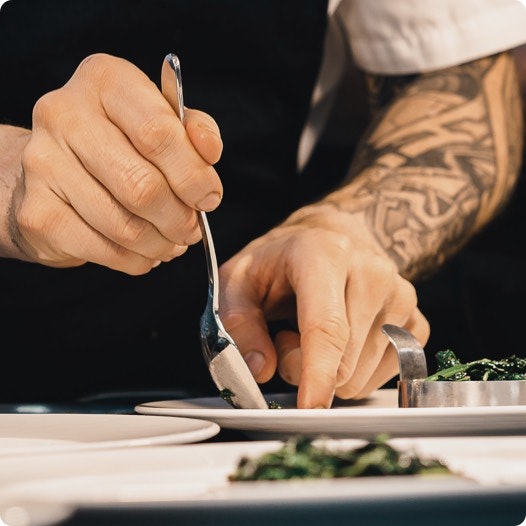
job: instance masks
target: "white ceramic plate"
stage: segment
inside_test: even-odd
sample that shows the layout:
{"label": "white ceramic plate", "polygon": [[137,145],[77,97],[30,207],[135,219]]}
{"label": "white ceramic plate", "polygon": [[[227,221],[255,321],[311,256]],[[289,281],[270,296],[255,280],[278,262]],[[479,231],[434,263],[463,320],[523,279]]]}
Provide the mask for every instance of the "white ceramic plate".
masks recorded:
{"label": "white ceramic plate", "polygon": [[456,407],[421,408],[398,408],[396,389],[382,389],[377,391],[366,400],[341,402],[336,407],[329,409],[295,409],[295,394],[266,395],[266,399],[275,401],[282,405],[283,409],[260,410],[256,409],[234,409],[219,397],[149,402],[138,405],[136,411],[142,414],[200,418],[215,422],[224,428],[241,430],[256,438],[280,438],[293,434],[303,434],[311,436],[328,435],[336,438],[341,437],[371,438],[380,433],[386,433],[393,437],[432,436],[521,434],[526,432],[526,406]]}
{"label": "white ceramic plate", "polygon": [[[303,502],[321,499],[379,499],[389,497],[405,499],[428,495],[441,496],[510,489],[523,492],[526,500],[526,442],[523,437],[445,437],[447,438],[392,439],[390,444],[399,449],[430,457],[441,458],[454,470],[455,475],[436,476],[374,477],[351,479],[280,481],[276,482],[228,482],[228,475],[233,473],[242,456],[254,457],[281,447],[282,442],[270,441],[193,444],[170,447],[149,447],[134,449],[87,451],[33,456],[30,460],[20,456],[0,458],[0,510],[23,502],[69,506],[97,504],[148,503],[186,503],[193,501],[222,501],[228,503],[243,501],[276,503],[276,501]],[[365,441],[357,439],[329,440],[330,447],[347,449],[362,445]]]}
{"label": "white ceramic plate", "polygon": [[116,448],[168,444],[178,444],[201,441],[216,435],[220,429],[216,423],[196,419],[178,418],[172,421],[162,417],[137,415],[107,414],[70,414],[57,413],[53,414],[0,414],[0,458],[7,455],[34,454],[107,448]]}
{"label": "white ceramic plate", "polygon": [[[435,507],[452,506],[457,512],[468,507],[470,520],[476,516],[477,503],[503,501],[499,508],[508,510],[512,498],[515,505],[526,501],[526,442],[523,437],[445,437],[447,438],[392,439],[391,444],[397,448],[423,455],[442,458],[457,475],[434,476],[378,477],[330,480],[304,480],[269,482],[228,482],[228,475],[233,473],[241,457],[253,457],[279,448],[282,443],[274,441],[214,443],[128,449],[84,451],[31,456],[0,457],[0,517],[8,524],[22,524],[30,526],[52,526],[71,516],[77,509],[106,511],[127,509],[133,518],[136,511],[150,510],[155,518],[155,509],[181,510],[184,524],[198,524],[206,514],[211,525],[210,514],[218,513],[216,524],[240,524],[239,513],[249,510],[261,519],[259,514],[268,512],[279,519],[283,508],[282,524],[290,524],[292,509],[295,518],[300,512],[308,524],[332,524],[329,518],[333,513],[347,514],[358,506],[366,506],[368,511],[383,509],[388,516],[418,513],[419,502],[432,501]],[[363,445],[363,440],[347,439],[329,442],[335,447],[348,448]],[[324,522],[313,522],[308,510],[323,510]],[[152,524],[153,518],[143,515],[143,524]],[[166,524],[166,515],[162,515],[160,523]]]}

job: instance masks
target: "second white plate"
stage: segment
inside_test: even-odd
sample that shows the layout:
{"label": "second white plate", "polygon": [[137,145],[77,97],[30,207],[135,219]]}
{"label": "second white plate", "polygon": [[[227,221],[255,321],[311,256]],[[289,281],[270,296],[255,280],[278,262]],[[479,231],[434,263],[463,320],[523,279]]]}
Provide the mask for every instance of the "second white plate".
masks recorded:
{"label": "second white plate", "polygon": [[[166,524],[170,517],[173,524],[195,524],[208,523],[235,525],[258,523],[269,513],[274,524],[290,524],[292,518],[303,518],[297,524],[351,524],[347,518],[359,508],[357,524],[365,524],[364,517],[383,517],[374,524],[385,523],[385,517],[395,518],[394,523],[406,524],[408,517],[422,517],[421,523],[428,523],[429,498],[434,503],[430,509],[454,525],[487,523],[487,508],[479,505],[487,501],[499,509],[497,524],[517,524],[521,521],[507,522],[502,514],[526,501],[526,441],[518,437],[476,437],[400,438],[389,441],[398,449],[442,459],[453,470],[453,475],[437,476],[377,477],[350,479],[298,480],[262,482],[230,482],[228,478],[243,456],[253,457],[279,449],[283,443],[272,441],[191,444],[169,447],[149,447],[48,454],[29,457],[13,456],[0,458],[0,514],[7,524],[25,524],[36,526],[54,525],[72,515],[78,507],[98,511],[98,522],[125,524],[113,512],[130,505],[128,523],[139,524],[136,511],[141,512],[142,524]],[[363,445],[362,439],[336,440],[335,447],[347,449]],[[101,520],[100,510],[111,513]],[[156,505],[160,511],[161,515],[155,515]],[[144,515],[148,510],[154,515]]]}
{"label": "second white plate", "polygon": [[0,457],[6,456],[101,449],[186,443],[202,441],[216,435],[220,429],[216,423],[195,419],[184,418],[170,419],[153,416],[113,414],[71,414],[56,413],[52,414],[0,414]]}
{"label": "second white plate", "polygon": [[[145,503],[164,502],[179,502],[220,500],[225,502],[240,501],[265,501],[273,504],[277,501],[304,502],[312,498],[329,500],[339,496],[349,498],[364,498],[397,497],[406,501],[408,496],[453,495],[461,491],[480,492],[485,489],[514,488],[522,492],[526,491],[526,445],[522,437],[445,437],[441,438],[421,438],[393,439],[389,442],[396,448],[428,457],[440,458],[450,466],[454,474],[444,476],[372,477],[353,479],[336,479],[257,482],[229,482],[228,476],[233,473],[241,457],[254,457],[279,449],[282,442],[268,441],[196,444],[173,447],[148,447],[135,450],[128,449],[61,453],[35,456],[30,459],[18,457],[0,458],[0,506],[20,502],[35,502],[66,505],[139,502]],[[344,450],[364,445],[364,440],[349,439],[328,442],[333,447]]]}
{"label": "second white plate", "polygon": [[398,408],[396,389],[382,389],[377,391],[366,400],[342,402],[332,409],[295,409],[295,394],[282,394],[266,395],[267,399],[280,403],[284,409],[234,409],[219,397],[178,400],[155,401],[138,405],[135,409],[140,414],[198,418],[212,421],[225,428],[241,430],[254,437],[269,438],[281,438],[295,434],[303,434],[311,436],[327,435],[338,438],[371,438],[383,432],[395,437],[432,436],[524,434],[526,430],[526,406],[410,408]]}

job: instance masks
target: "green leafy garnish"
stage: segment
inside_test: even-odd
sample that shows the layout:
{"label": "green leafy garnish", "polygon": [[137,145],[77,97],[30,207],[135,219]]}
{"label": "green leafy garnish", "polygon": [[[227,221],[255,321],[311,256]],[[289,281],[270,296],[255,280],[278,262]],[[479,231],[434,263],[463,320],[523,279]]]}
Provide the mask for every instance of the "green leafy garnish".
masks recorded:
{"label": "green leafy garnish", "polygon": [[526,380],[526,359],[518,357],[515,355],[499,360],[492,360],[485,358],[466,363],[462,363],[457,357],[453,351],[449,350],[439,352],[435,355],[438,365],[438,369],[436,373],[431,375],[426,378],[427,381],[472,381],[505,380]]}
{"label": "green leafy garnish", "polygon": [[[235,396],[235,394],[231,391],[229,389],[225,388],[226,389],[222,389],[219,393],[220,397],[228,403],[234,408],[238,408],[238,407],[233,400]],[[281,409],[282,407],[280,404],[274,401],[269,401],[268,403],[269,409]]]}
{"label": "green leafy garnish", "polygon": [[422,459],[410,454],[398,451],[388,444],[386,435],[379,435],[375,440],[355,449],[345,450],[330,449],[325,445],[314,445],[312,440],[303,436],[288,439],[278,451],[266,453],[257,458],[243,457],[239,462],[235,472],[229,476],[229,481],[240,481],[333,478],[398,475],[444,474],[449,473],[447,466],[437,459]]}
{"label": "green leafy garnish", "polygon": [[225,388],[226,389],[222,389],[219,393],[220,397],[230,405],[235,408],[237,407],[234,403],[232,399],[235,395],[229,389]]}

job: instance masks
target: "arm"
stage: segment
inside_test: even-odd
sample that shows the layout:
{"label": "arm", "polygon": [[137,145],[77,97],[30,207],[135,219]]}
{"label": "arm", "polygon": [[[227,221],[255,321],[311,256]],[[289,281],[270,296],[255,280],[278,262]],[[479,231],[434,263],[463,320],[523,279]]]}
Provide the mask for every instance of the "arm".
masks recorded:
{"label": "arm", "polygon": [[[298,407],[329,407],[333,394],[342,398],[362,398],[398,373],[398,360],[380,329],[387,322],[410,329],[424,346],[429,336],[429,325],[418,309],[415,288],[408,282],[439,267],[503,207],[517,179],[522,143],[519,94],[513,62],[506,53],[438,72],[403,78],[370,79],[371,95],[377,108],[374,122],[365,136],[352,167],[343,185],[316,203],[301,208],[281,224],[250,244],[220,268],[224,286],[221,316],[260,383],[270,379],[277,368],[284,379],[298,387]],[[266,320],[294,320],[298,329],[280,332],[272,342],[268,333]]]}
{"label": "arm", "polygon": [[28,258],[18,247],[14,239],[15,235],[13,221],[14,223],[14,212],[13,201],[16,188],[21,186],[22,176],[21,155],[30,138],[30,131],[12,126],[4,125],[0,125],[0,219],[0,257],[16,258],[18,259],[27,260]]}
{"label": "arm", "polygon": [[348,184],[322,201],[360,219],[385,253],[395,262],[400,273],[409,279],[416,279],[437,269],[504,207],[517,182],[522,154],[522,118],[521,101],[513,59],[510,54],[504,53],[450,69],[414,77],[369,77],[372,104],[376,111],[376,122],[365,137],[348,177]]}
{"label": "arm", "polygon": [[154,84],[134,65],[120,58],[99,54],[84,59],[65,86],[42,96],[33,108],[33,125],[31,131],[9,126],[0,126],[0,182],[2,189],[0,206],[0,256],[16,258],[56,267],[77,266],[89,261],[131,274],[145,274],[155,265],[183,254],[189,245],[198,241],[200,237],[195,209],[211,210],[219,204],[222,192],[221,182],[212,165],[220,157],[222,145],[217,126],[211,117],[197,110],[188,110],[185,130],[176,114]]}

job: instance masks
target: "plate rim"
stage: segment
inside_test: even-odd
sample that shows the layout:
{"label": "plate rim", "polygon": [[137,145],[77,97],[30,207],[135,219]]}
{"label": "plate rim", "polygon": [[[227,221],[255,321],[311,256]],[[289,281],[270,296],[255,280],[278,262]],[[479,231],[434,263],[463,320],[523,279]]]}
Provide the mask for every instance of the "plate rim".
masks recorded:
{"label": "plate rim", "polygon": [[[402,425],[410,426],[423,420],[430,424],[431,431],[420,428],[414,431],[405,429],[407,436],[422,435],[452,436],[459,433],[475,435],[502,434],[524,434],[526,430],[526,405],[508,406],[441,407],[423,408],[412,408],[363,406],[341,407],[329,409],[295,409],[287,408],[274,410],[219,408],[214,406],[190,408],[186,407],[159,407],[155,404],[202,403],[208,401],[218,401],[215,396],[177,400],[159,400],[138,404],[134,409],[140,414],[207,419],[216,422],[223,428],[245,431],[255,431],[262,434],[304,433],[313,434],[312,430],[306,431],[283,427],[284,422],[304,423],[314,417],[320,417],[326,427],[332,422],[339,424],[347,421],[351,424],[361,424],[363,428],[348,432],[326,429],[327,434],[353,437],[374,435],[371,429],[363,429],[375,419],[382,419],[388,428],[384,431],[377,430],[376,434],[384,432],[393,436],[400,436]],[[470,418],[489,417],[489,424],[473,430]],[[445,425],[460,424],[457,429],[450,429],[439,432],[440,423],[436,419],[442,420]],[[510,421],[517,418],[524,419],[523,425],[518,427],[510,425]],[[269,399],[280,396],[278,392],[264,395]],[[397,389],[385,389],[391,397]],[[498,420],[490,417],[499,416]]]}
{"label": "plate rim", "polygon": [[[0,458],[15,455],[17,456],[108,449],[117,449],[174,444],[186,444],[198,442],[211,438],[218,434],[222,428],[215,422],[200,418],[177,417],[177,422],[182,423],[192,424],[192,429],[168,432],[162,434],[137,437],[82,441],[69,437],[41,437],[16,436],[16,429],[10,428],[11,435],[6,436],[0,436]],[[133,422],[132,418],[142,417],[140,422],[148,422],[143,419],[154,418],[161,422],[164,417],[159,415],[146,415],[135,413],[130,414],[56,413],[33,414],[19,413],[0,413],[0,424],[5,420],[62,420],[69,421],[71,427],[73,420],[127,420]],[[56,442],[43,445],[37,445],[21,448],[10,447],[2,448],[1,443],[3,439],[17,439],[17,438],[50,440]],[[196,422],[200,422],[202,426],[195,428]],[[68,425],[68,421],[61,426]]]}

